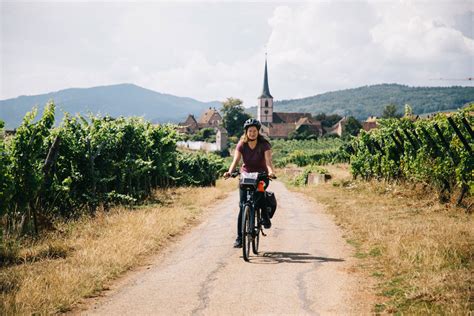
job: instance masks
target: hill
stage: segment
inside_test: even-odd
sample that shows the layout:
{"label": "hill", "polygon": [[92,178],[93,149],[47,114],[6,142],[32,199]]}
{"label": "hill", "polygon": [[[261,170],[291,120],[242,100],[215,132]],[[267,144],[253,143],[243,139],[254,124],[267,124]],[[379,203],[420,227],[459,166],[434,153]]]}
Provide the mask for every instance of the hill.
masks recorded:
{"label": "hill", "polygon": [[[460,108],[466,103],[474,100],[474,87],[461,87],[457,86],[449,87],[412,87],[396,84],[379,84],[381,85],[366,86],[357,88],[324,93],[314,96],[298,99],[274,101],[275,112],[308,112],[315,115],[320,113],[346,115],[351,115],[360,120],[365,120],[369,115],[381,116],[385,106],[389,104],[393,104],[397,105],[398,111],[403,113],[404,104],[410,104],[415,114],[420,114]],[[256,115],[256,106],[248,109],[249,113]]]}
{"label": "hill", "polygon": [[24,96],[0,101],[0,119],[6,121],[6,128],[14,128],[20,125],[23,116],[37,104],[41,109],[49,100],[53,100],[57,106],[57,119],[60,120],[63,116],[63,112],[85,114],[89,112],[107,114],[113,117],[122,116],[143,116],[148,120],[156,123],[173,122],[178,122],[185,119],[187,115],[191,113],[199,116],[208,107],[220,108],[220,102],[201,102],[191,98],[174,96],[160,93],[131,84],[120,84],[88,88],[72,88],[40,95]]}

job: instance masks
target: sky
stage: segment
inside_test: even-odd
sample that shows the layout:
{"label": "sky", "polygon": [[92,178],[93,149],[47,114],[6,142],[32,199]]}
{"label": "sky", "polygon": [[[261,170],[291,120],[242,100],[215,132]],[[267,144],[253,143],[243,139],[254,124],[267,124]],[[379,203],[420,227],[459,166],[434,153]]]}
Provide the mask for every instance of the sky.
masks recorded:
{"label": "sky", "polygon": [[474,81],[462,80],[474,77],[474,1],[437,1],[385,0],[284,2],[268,1],[58,1],[0,1],[0,99],[45,93],[73,87],[89,87],[123,83],[132,83],[158,92],[194,98],[203,101],[222,101],[229,97],[241,98],[246,107],[255,105],[262,90],[265,53],[267,54],[270,91],[276,101],[311,96],[325,92],[383,83],[398,83],[413,86],[474,86]]}

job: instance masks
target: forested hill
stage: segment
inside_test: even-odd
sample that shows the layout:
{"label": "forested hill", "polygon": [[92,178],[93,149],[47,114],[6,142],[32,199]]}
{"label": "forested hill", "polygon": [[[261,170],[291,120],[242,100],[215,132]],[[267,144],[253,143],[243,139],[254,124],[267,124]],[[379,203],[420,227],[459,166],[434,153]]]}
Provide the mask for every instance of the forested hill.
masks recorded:
{"label": "forested hill", "polygon": [[179,122],[185,119],[189,113],[198,117],[209,107],[221,108],[220,102],[201,102],[191,98],[164,94],[132,84],[118,84],[114,85],[86,88],[77,88],[67,89],[40,95],[24,96],[0,101],[0,120],[5,121],[7,128],[15,128],[19,126],[23,117],[35,105],[39,105],[40,111],[49,100],[53,100],[57,106],[57,122],[62,118],[62,112],[73,114],[79,113],[86,116],[88,112],[95,114],[109,115],[113,117],[124,116],[143,116],[148,120],[161,123],[168,122]]}
{"label": "forested hill", "polygon": [[[474,100],[474,87],[461,87],[457,86],[449,87],[412,87],[396,84],[379,84],[381,85],[366,86],[357,88],[324,93],[319,95],[298,99],[278,101],[274,103],[275,111],[280,112],[309,112],[313,114],[323,113],[330,114],[351,115],[360,120],[365,120],[369,115],[381,116],[385,106],[389,104],[395,104],[399,112],[403,114],[404,104],[410,104],[415,114],[421,114],[460,108],[466,103]],[[249,112],[256,113],[256,108],[249,108]],[[275,91],[273,95],[278,95]]]}

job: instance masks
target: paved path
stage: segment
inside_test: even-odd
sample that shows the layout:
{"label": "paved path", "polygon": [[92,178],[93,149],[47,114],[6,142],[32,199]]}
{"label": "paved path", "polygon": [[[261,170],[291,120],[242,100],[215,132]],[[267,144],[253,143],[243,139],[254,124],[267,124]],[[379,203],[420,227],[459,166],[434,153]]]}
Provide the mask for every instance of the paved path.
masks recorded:
{"label": "paved path", "polygon": [[282,183],[275,181],[269,186],[276,194],[279,205],[271,228],[266,237],[261,238],[259,256],[253,256],[249,263],[243,262],[241,249],[231,248],[236,234],[236,223],[238,196],[237,190],[214,208],[207,219],[156,258],[150,269],[130,277],[126,283],[91,307],[85,314],[116,315],[228,315],[259,314],[300,314],[305,315],[370,313],[357,299],[358,278],[349,271],[353,263],[352,250],[341,237],[341,231],[322,210],[320,206],[311,202],[302,195],[289,192]]}

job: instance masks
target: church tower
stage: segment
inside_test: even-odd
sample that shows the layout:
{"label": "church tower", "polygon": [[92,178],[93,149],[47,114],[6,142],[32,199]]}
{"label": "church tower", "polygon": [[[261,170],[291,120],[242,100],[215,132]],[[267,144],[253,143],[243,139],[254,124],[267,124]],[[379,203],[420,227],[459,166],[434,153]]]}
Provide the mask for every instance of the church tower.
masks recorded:
{"label": "church tower", "polygon": [[264,75],[263,90],[261,96],[258,98],[259,102],[257,108],[257,119],[264,124],[273,122],[273,98],[269,90],[268,78],[267,69],[267,59],[265,59],[265,66]]}

